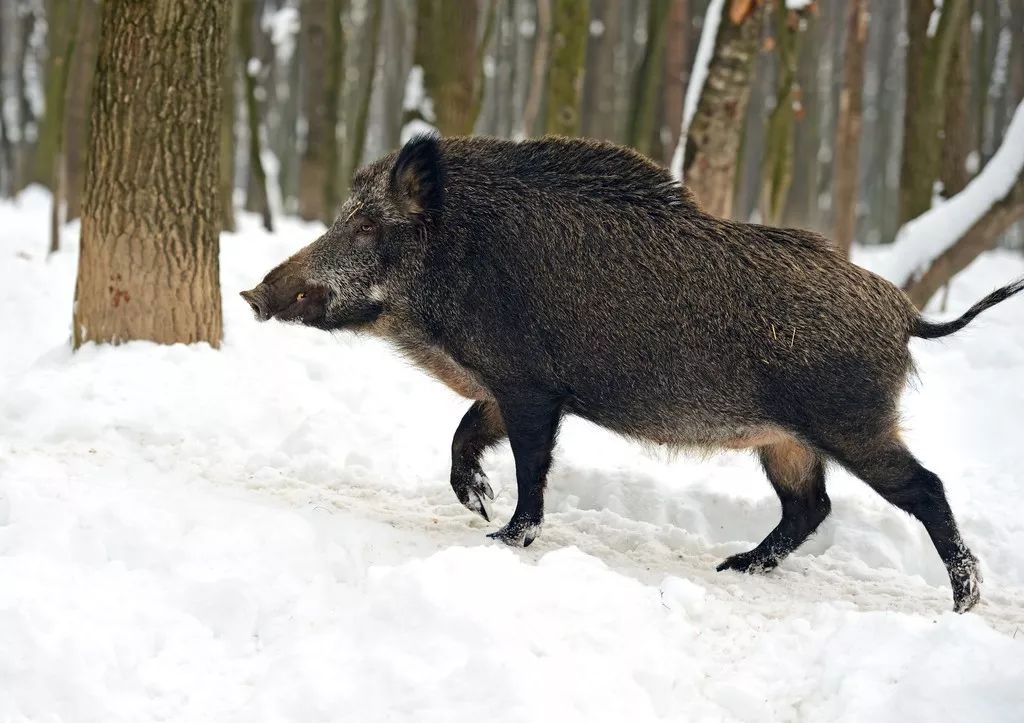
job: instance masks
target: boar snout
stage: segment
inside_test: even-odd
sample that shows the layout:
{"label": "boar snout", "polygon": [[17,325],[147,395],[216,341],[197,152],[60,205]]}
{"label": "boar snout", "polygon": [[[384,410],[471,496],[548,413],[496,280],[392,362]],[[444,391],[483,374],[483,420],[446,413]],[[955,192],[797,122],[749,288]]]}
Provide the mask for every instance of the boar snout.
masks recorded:
{"label": "boar snout", "polygon": [[241,297],[250,305],[258,321],[267,321],[272,315],[268,298],[266,283],[262,283],[252,289],[240,292]]}

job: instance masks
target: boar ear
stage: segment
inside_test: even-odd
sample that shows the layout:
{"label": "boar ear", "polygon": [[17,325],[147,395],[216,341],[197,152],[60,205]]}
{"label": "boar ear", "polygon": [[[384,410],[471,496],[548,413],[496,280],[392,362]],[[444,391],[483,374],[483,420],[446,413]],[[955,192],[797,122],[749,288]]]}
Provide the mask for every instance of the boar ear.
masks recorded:
{"label": "boar ear", "polygon": [[408,216],[414,218],[423,218],[431,213],[440,211],[443,203],[443,170],[440,157],[439,138],[436,134],[417,135],[405,144],[399,153],[390,175],[390,191],[396,198],[399,205]]}

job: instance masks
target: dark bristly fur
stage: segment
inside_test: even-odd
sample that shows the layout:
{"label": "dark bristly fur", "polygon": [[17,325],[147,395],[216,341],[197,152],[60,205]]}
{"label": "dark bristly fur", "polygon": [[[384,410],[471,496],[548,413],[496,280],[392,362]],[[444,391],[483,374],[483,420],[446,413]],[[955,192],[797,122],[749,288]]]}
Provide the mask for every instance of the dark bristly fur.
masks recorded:
{"label": "dark bristly fur", "polygon": [[967,610],[979,599],[977,562],[960,538],[940,480],[917,462],[898,437],[898,400],[911,368],[908,339],[952,334],[985,309],[1024,288],[1020,281],[988,296],[954,323],[926,323],[900,289],[841,257],[817,234],[721,220],[701,212],[690,194],[662,169],[631,150],[588,140],[549,138],[518,143],[486,138],[437,139],[426,135],[360,171],[338,219],[326,234],[272,271],[258,287],[243,294],[261,319],[273,317],[329,330],[354,329],[379,335],[473,403],[453,438],[451,484],[461,503],[487,518],[485,499],[494,496],[478,461],[486,448],[508,438],[516,461],[518,500],[511,522],[492,535],[511,544],[530,544],[543,520],[543,489],[560,420],[571,413],[640,440],[678,447],[755,448],[782,505],[782,521],[755,550],[728,558],[719,569],[769,570],[813,533],[831,510],[824,479],[828,459],[845,466],[889,501],[922,521],[949,571],[956,610]]}

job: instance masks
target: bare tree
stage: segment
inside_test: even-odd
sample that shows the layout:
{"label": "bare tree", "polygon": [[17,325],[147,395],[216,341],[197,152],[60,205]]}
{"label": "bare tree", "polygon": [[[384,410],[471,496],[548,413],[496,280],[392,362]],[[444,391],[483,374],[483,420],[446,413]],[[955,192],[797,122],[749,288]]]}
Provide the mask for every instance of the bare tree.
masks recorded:
{"label": "bare tree", "polygon": [[646,41],[643,55],[633,85],[627,132],[627,144],[646,155],[650,155],[657,125],[659,90],[664,83],[665,64],[664,60],[667,42],[668,20],[670,5],[669,0],[651,0],[648,7]]}
{"label": "bare tree", "polygon": [[230,14],[230,0],[153,0],[147,3],[111,2],[104,8],[90,131],[90,149],[82,219],[81,246],[73,318],[73,343],[76,348],[89,341],[116,343],[140,338],[165,343],[205,341],[217,347],[222,331],[218,254],[219,211],[218,196],[220,108],[226,30]]}
{"label": "bare tree", "polygon": [[696,111],[687,133],[687,145],[683,165],[686,182],[706,211],[720,217],[731,217],[737,165],[744,128],[743,121],[750,95],[751,73],[765,12],[765,4],[744,0],[732,0],[722,5],[722,15],[707,76]]}
{"label": "bare tree", "polygon": [[[946,91],[953,52],[969,4],[968,0],[945,0],[940,10],[936,10],[933,0],[908,0],[907,32],[908,38],[903,147],[900,177],[900,222],[904,223],[926,211],[931,206],[934,184],[941,172],[941,135],[944,123]],[[933,12],[939,12],[939,20],[933,34],[928,32]]]}
{"label": "bare tree", "polygon": [[851,0],[848,7],[843,67],[843,79],[840,94],[835,145],[834,240],[837,246],[844,255],[848,255],[855,234],[863,89],[864,82],[865,52],[868,35],[868,0]]}
{"label": "bare tree", "polygon": [[273,231],[273,221],[270,207],[266,173],[262,158],[262,128],[257,76],[262,70],[262,65],[254,55],[253,36],[258,30],[258,22],[254,12],[256,4],[250,0],[244,0],[240,5],[236,35],[237,39],[243,78],[244,102],[248,132],[247,158],[249,171],[249,181],[246,207],[260,214],[264,228],[268,231]]}
{"label": "bare tree", "polygon": [[578,135],[580,126],[580,112],[585,55],[588,32],[588,21],[589,9],[586,3],[575,0],[554,0],[552,34],[552,50],[547,79],[545,131],[552,134],[568,136]]}
{"label": "bare tree", "polygon": [[549,44],[551,29],[551,0],[537,0],[536,6],[537,12],[537,19],[535,29],[536,38],[531,66],[528,94],[525,103],[520,133],[524,137],[531,135],[535,128],[543,96],[546,76],[545,69],[549,59]]}
{"label": "bare tree", "polygon": [[678,142],[682,120],[685,92],[689,80],[690,46],[690,17],[691,4],[690,0],[671,0],[666,32],[667,36],[665,56],[664,79],[661,102],[661,123],[657,133],[654,155],[666,166],[670,164],[674,150]]}

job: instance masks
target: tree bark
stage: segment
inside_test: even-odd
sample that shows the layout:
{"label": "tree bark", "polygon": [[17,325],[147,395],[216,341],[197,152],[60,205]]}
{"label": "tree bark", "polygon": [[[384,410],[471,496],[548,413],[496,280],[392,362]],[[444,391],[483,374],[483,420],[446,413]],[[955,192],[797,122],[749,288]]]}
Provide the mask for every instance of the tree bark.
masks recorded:
{"label": "tree bark", "polygon": [[73,29],[78,27],[78,18],[83,0],[72,0],[66,9],[67,13],[65,20],[70,21],[70,28],[62,34],[66,44],[60,49],[62,59],[55,69],[57,87],[55,97],[55,105],[47,111],[52,116],[55,129],[55,136],[53,140],[53,158],[49,253],[54,253],[60,250],[60,234],[64,219],[64,203],[66,192],[66,182],[64,148],[65,137],[66,105],[70,62],[74,55],[76,35]]}
{"label": "tree bark", "polygon": [[99,28],[102,5],[99,0],[81,0],[72,62],[67,86],[64,125],[64,184],[66,191],[66,219],[71,220],[80,216],[86,169],[86,151],[88,139],[90,108],[98,47]]}
{"label": "tree bark", "polygon": [[483,58],[482,43],[478,43],[479,0],[421,0],[418,5],[416,49],[416,64],[422,67],[426,93],[433,103],[435,118],[434,123],[443,135],[471,135],[482,101],[478,88],[481,78],[480,70]]}
{"label": "tree bark", "polygon": [[931,208],[934,183],[940,176],[943,123],[946,93],[953,49],[968,8],[968,0],[945,0],[934,35],[928,37],[928,24],[934,8],[933,0],[908,0],[907,32],[908,36],[903,148],[900,177],[900,224],[904,223]]}
{"label": "tree bark", "polygon": [[59,154],[57,146],[63,121],[63,102],[69,61],[68,50],[73,34],[71,30],[76,25],[73,21],[73,10],[74,0],[48,0],[45,5],[47,25],[46,41],[47,45],[47,56],[44,87],[45,103],[33,157],[32,181],[44,185],[52,191],[56,188],[55,180]]}
{"label": "tree bark", "polygon": [[253,35],[257,27],[253,11],[255,3],[250,0],[243,0],[240,4],[237,31],[238,46],[244,84],[244,102],[248,132],[248,142],[249,192],[246,205],[248,209],[261,214],[263,227],[269,232],[273,232],[273,221],[270,208],[266,173],[263,165],[261,153],[262,146],[260,105],[257,96],[257,79],[255,74],[250,71],[250,61],[253,57]]}
{"label": "tree bark", "polygon": [[647,37],[643,55],[633,83],[633,88],[627,133],[627,144],[645,155],[651,156],[657,118],[659,114],[658,101],[659,90],[665,81],[665,58],[670,4],[669,0],[651,0],[648,7],[647,28]]}
{"label": "tree bark", "polygon": [[971,149],[971,134],[969,124],[971,90],[970,85],[971,34],[969,13],[965,12],[956,33],[945,92],[944,127],[942,135],[940,180],[943,186],[943,196],[948,198],[960,192],[967,184],[971,177],[967,169],[967,159]]}
{"label": "tree bark", "polygon": [[[333,15],[335,3],[331,0],[306,0],[300,6],[300,17],[303,46],[303,106],[307,132],[299,170],[298,213],[305,221],[318,220],[330,223],[327,201],[329,146],[335,145],[335,132],[337,91],[336,85],[340,80],[340,73],[335,74],[333,68],[336,58],[335,42],[341,41],[340,18]],[[333,111],[329,101],[332,95],[335,101]]]}
{"label": "tree bark", "polygon": [[526,137],[531,136],[535,129],[543,96],[546,77],[545,68],[549,60],[549,50],[551,26],[551,0],[536,0],[537,15],[535,29],[535,39],[527,97],[525,101],[521,129],[521,136]]}
{"label": "tree bark", "polygon": [[115,343],[144,338],[161,343],[221,342],[222,327],[218,253],[219,214],[218,191],[220,110],[225,30],[230,14],[230,0],[151,0],[147,2],[109,2],[104,9],[90,132],[90,149],[82,220],[81,247],[73,316],[73,347],[90,341]]}
{"label": "tree bark", "polygon": [[666,167],[670,165],[674,151],[678,143],[682,120],[686,88],[688,84],[690,72],[690,45],[691,5],[690,0],[671,0],[667,31],[667,42],[665,54],[664,81],[661,103],[662,107],[661,126],[658,130],[658,138],[655,144],[655,155]]}
{"label": "tree bark", "polygon": [[851,0],[849,4],[846,29],[845,54],[843,65],[843,83],[840,92],[835,146],[834,239],[836,246],[843,255],[848,256],[855,235],[860,146],[865,59],[869,17],[868,0]]}
{"label": "tree bark", "polygon": [[339,184],[340,191],[339,197],[343,199],[348,195],[351,178],[361,165],[368,127],[370,104],[376,73],[381,21],[381,2],[370,3],[369,14],[360,30],[360,35],[365,45],[363,52],[363,70],[359,75],[359,84],[355,107],[355,116],[352,126],[352,137],[348,145],[348,154],[341,170],[342,178]]}
{"label": "tree bark", "polygon": [[749,100],[753,62],[756,55],[766,5],[748,0],[731,0],[723,5],[723,13],[706,81],[687,135],[687,147],[683,165],[686,183],[709,214],[725,218],[732,215],[735,180],[747,106]]}
{"label": "tree bark", "polygon": [[573,137],[579,133],[584,64],[589,25],[588,21],[589,9],[587,3],[574,0],[555,0],[553,10],[552,54],[548,70],[545,123],[545,133]]}
{"label": "tree bark", "polygon": [[777,54],[775,93],[775,105],[769,117],[766,130],[765,151],[761,166],[761,204],[762,217],[768,224],[779,225],[792,181],[795,125],[801,112],[801,89],[796,79],[797,63],[803,21],[798,11],[787,9],[784,2],[779,1],[772,12],[775,19],[775,47]]}
{"label": "tree bark", "polygon": [[225,28],[225,36],[224,41],[225,55],[221,80],[221,108],[219,174],[219,195],[221,230],[231,232],[236,230],[234,206],[235,171],[235,142],[237,57],[233,41],[238,21],[238,3],[231,2],[231,13]]}

